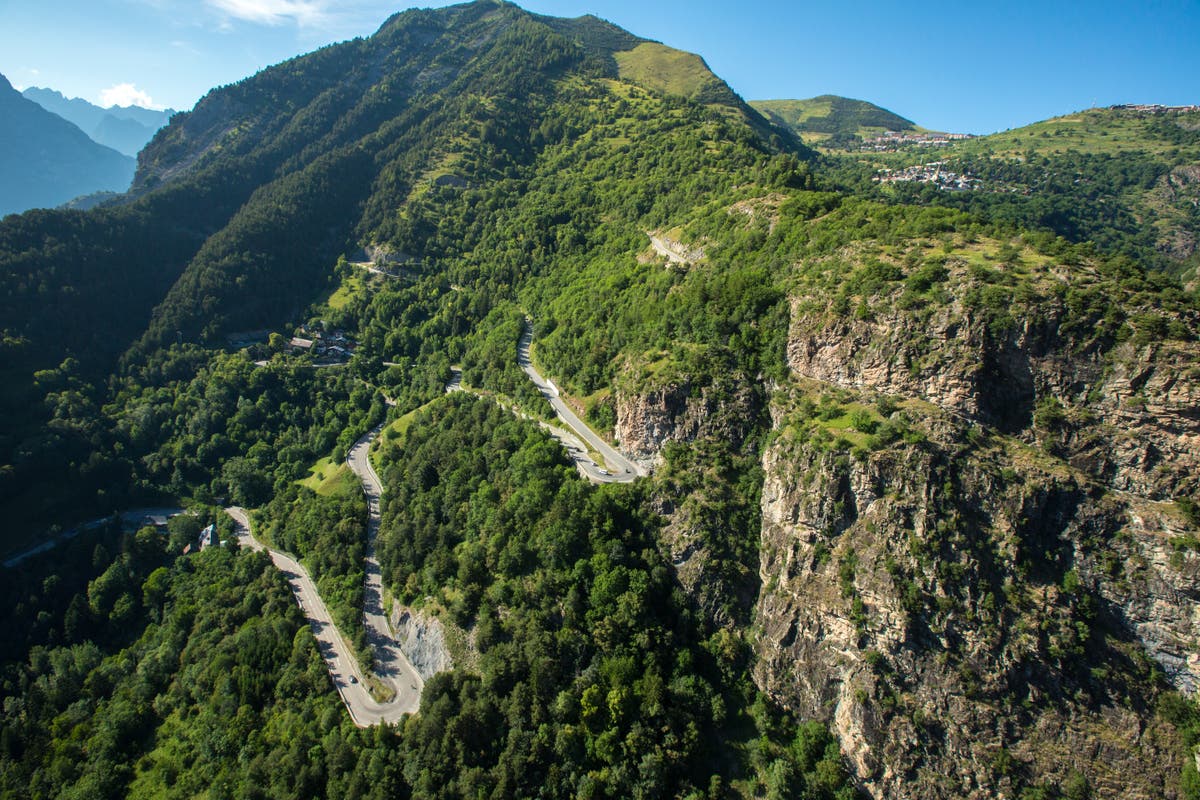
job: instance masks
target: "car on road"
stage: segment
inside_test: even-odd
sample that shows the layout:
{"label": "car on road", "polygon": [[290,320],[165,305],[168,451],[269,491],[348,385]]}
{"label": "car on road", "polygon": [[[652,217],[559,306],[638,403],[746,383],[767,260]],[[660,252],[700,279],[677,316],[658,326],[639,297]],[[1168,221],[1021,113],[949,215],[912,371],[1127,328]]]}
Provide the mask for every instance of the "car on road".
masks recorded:
{"label": "car on road", "polygon": [[612,473],[606,469],[601,468],[597,470],[601,474],[607,476],[611,475]]}
{"label": "car on road", "polygon": [[358,680],[356,676],[352,675],[351,675],[349,679],[351,684],[357,684]]}

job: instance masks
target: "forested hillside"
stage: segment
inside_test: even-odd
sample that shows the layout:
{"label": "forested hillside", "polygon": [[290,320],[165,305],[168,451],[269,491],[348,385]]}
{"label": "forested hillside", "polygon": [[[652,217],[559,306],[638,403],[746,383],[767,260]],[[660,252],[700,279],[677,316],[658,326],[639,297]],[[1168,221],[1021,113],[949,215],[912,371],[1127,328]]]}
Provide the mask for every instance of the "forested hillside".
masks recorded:
{"label": "forested hillside", "polygon": [[[183,557],[184,521],[170,535],[89,531],[14,570],[3,664],[2,786],[13,797],[189,797],[219,784],[235,796],[468,797],[1198,797],[1193,603],[1199,599],[1200,306],[1183,262],[1166,260],[1138,226],[1088,213],[1137,183],[1145,153],[1055,154],[1104,179],[1037,194],[971,195],[878,183],[873,160],[817,156],[744,103],[700,60],[590,18],[559,20],[484,1],[394,16],[372,37],[326,48],[215,91],[171,122],[142,153],[133,190],[117,204],[88,212],[38,212],[0,222],[5,362],[0,491],[10,552],[83,521],[150,503],[180,503],[232,530],[219,505],[254,507],[256,534],[301,559],[366,666],[361,610],[366,511],[353,476],[340,466],[353,442],[382,422],[373,458],[384,487],[377,547],[386,597],[445,629],[455,668],[426,680],[420,713],[394,729],[360,731],[351,725],[283,581],[263,557],[224,546]],[[591,485],[541,426],[551,410],[516,364],[526,318],[533,320],[533,359],[573,408],[649,473],[631,484]]]}
{"label": "forested hillside", "polygon": [[[1072,241],[1091,241],[1106,251],[1124,253],[1142,263],[1193,279],[1198,262],[1197,244],[1200,240],[1200,131],[1200,114],[1111,108],[1087,110],[1021,128],[932,148],[912,144],[892,153],[853,153],[831,158],[830,170],[860,193],[881,189],[881,196],[907,204],[935,204],[967,209],[978,215],[1028,229],[1047,230]],[[949,181],[961,176],[961,190],[946,191]]]}

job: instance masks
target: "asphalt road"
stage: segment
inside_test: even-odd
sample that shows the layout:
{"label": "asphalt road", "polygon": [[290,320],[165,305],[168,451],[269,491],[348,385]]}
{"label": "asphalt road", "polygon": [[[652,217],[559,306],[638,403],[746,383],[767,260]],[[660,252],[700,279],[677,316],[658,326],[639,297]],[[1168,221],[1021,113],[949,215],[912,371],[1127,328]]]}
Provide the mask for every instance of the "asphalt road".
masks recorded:
{"label": "asphalt road", "polygon": [[[81,534],[95,530],[110,521],[111,517],[102,517],[79,525],[63,532],[56,537],[13,555],[3,561],[3,566],[7,568],[15,567],[29,558],[48,551]],[[163,508],[156,507],[152,508],[143,508],[122,512],[120,516],[123,524],[128,527],[136,524],[146,516],[157,515],[169,517],[183,512],[185,510],[177,507]]]}
{"label": "asphalt road", "polygon": [[[530,357],[530,347],[532,339],[532,324],[528,319],[518,345],[518,364],[552,406],[558,416],[568,427],[570,432],[546,424],[547,430],[566,447],[583,474],[594,482],[604,483],[619,482],[631,482],[648,473],[628,459],[588,427],[561,398],[553,382],[544,378],[533,366]],[[606,463],[605,468],[597,464],[588,456],[583,442],[602,455]]]}
{"label": "asphalt road", "polygon": [[[289,555],[266,547],[252,536],[248,517],[243,508],[233,507],[225,509],[238,524],[238,539],[243,547],[267,552],[276,566],[284,574],[301,609],[309,623],[334,685],[354,722],[360,727],[397,722],[406,714],[416,712],[419,706],[421,681],[406,661],[412,680],[406,691],[397,693],[394,699],[387,703],[377,702],[369,692],[352,647],[337,629],[311,578],[304,567]],[[402,683],[403,670],[393,663],[390,673]]]}
{"label": "asphalt road", "polygon": [[669,263],[676,264],[689,265],[693,261],[662,239],[653,235],[649,235],[652,247],[658,254],[668,259]]}
{"label": "asphalt road", "polygon": [[368,505],[367,547],[365,559],[364,624],[375,658],[374,671],[376,676],[396,692],[396,702],[415,711],[419,704],[424,682],[402,651],[393,636],[384,606],[381,570],[376,554],[375,545],[381,518],[380,500],[382,492],[382,484],[369,459],[370,444],[383,428],[381,423],[357,441],[348,454],[347,463],[361,480]]}
{"label": "asphalt road", "polygon": [[[397,722],[406,714],[417,712],[424,683],[395,641],[383,606],[382,575],[374,547],[379,528],[382,484],[369,459],[370,444],[381,430],[380,424],[358,440],[350,450],[346,461],[361,481],[368,504],[368,519],[363,622],[375,658],[374,675],[396,693],[389,703],[380,703],[370,695],[353,649],[337,629],[307,570],[290,555],[264,546],[251,534],[249,518],[243,509],[236,507],[225,509],[238,524],[238,537],[243,547],[266,551],[286,578],[314,634],[334,684],[355,723],[361,727]],[[529,353],[533,328],[528,321],[518,347],[518,364],[548,400],[568,429],[541,423],[568,450],[581,472],[596,483],[631,482],[646,473],[591,430],[560,397],[556,387],[533,368]],[[601,467],[589,458],[586,443],[605,458],[607,467]],[[455,369],[447,393],[461,389],[461,373]]]}

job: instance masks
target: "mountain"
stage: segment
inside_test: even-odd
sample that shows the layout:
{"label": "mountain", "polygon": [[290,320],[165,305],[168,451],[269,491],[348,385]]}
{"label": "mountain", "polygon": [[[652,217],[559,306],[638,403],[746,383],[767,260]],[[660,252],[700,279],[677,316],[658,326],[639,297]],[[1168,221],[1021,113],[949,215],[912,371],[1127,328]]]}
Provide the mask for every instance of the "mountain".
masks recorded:
{"label": "mountain", "polygon": [[0,174],[3,178],[0,194],[0,215],[23,211],[30,208],[56,206],[81,195],[105,190],[122,191],[128,188],[134,172],[134,160],[94,142],[75,126],[21,96],[6,79],[0,76]]}
{"label": "mountain", "polygon": [[47,88],[29,87],[21,94],[46,109],[73,123],[88,134],[96,142],[134,157],[161,127],[165,126],[175,112],[171,109],[161,111],[134,106],[102,108],[79,98],[68,99],[61,93]]}
{"label": "mountain", "polygon": [[823,95],[805,100],[769,100],[751,101],[751,105],[774,123],[792,131],[810,144],[821,143],[831,140],[835,143],[876,136],[885,131],[901,132],[921,130],[913,122],[869,102],[831,95]]}
{"label": "mountain", "polygon": [[[562,20],[487,1],[394,15],[373,36],[325,48],[212,91],[146,145],[130,193],[97,209],[29,212],[0,222],[0,508],[9,552],[65,540],[5,571],[0,664],[0,793],[103,797],[196,796],[210,790],[277,797],[653,796],[837,798],[1085,797],[1178,798],[1195,796],[1200,578],[1200,297],[1117,215],[1033,217],[1029,200],[1101,210],[1095,182],[1055,178],[1044,195],[886,182],[880,168],[926,166],[930,151],[818,156],[739,98],[695,56],[669,49],[592,17]],[[388,688],[362,617],[381,617],[369,576],[420,674],[421,711],[392,728],[357,729],[338,694]],[[245,506],[255,534],[303,565],[353,657],[329,665],[283,578],[266,555],[240,548],[226,505]],[[597,441],[558,430],[566,406],[637,466],[587,469]],[[165,531],[121,532],[116,510],[188,505]],[[1081,166],[1111,186],[1138,174],[1143,156],[1125,149]],[[379,475],[379,501],[341,464],[351,452]],[[181,555],[210,522],[229,545]],[[1175,137],[1185,166],[1189,117],[1152,135]],[[1127,122],[1116,115],[1087,136],[1099,142]],[[1044,167],[1030,152],[1008,167]]]}
{"label": "mountain", "polygon": [[164,124],[148,125],[131,118],[124,118],[110,113],[103,116],[98,124],[88,133],[94,140],[128,155],[135,156]]}
{"label": "mountain", "polygon": [[[918,142],[894,148],[895,152],[853,152],[843,161],[861,187],[887,174],[886,191],[914,200],[970,209],[977,213],[1014,220],[1026,227],[1048,230],[1074,241],[1092,241],[1108,249],[1125,253],[1192,280],[1200,263],[1200,216],[1197,211],[1200,189],[1200,111],[1148,105],[1086,110],[992,135],[926,145]],[[946,190],[950,176],[966,176],[967,191]],[[942,176],[940,186],[921,165],[939,161]]]}

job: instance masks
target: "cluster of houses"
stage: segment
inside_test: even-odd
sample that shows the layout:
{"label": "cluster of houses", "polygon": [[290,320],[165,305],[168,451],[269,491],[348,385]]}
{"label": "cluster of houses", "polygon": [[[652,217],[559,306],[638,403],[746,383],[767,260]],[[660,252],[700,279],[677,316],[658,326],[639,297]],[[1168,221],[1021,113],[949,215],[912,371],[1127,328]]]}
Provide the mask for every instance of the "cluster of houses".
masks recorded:
{"label": "cluster of houses", "polygon": [[1146,114],[1187,113],[1200,112],[1200,105],[1188,105],[1170,106],[1158,104],[1117,104],[1108,107],[1110,110],[1119,111],[1128,111]]}
{"label": "cluster of houses", "polygon": [[287,344],[288,351],[295,354],[309,353],[329,363],[343,363],[349,360],[357,347],[357,342],[347,336],[345,332],[339,329],[326,331],[322,325],[302,325]]}
{"label": "cluster of houses", "polygon": [[954,142],[975,138],[974,134],[956,133],[939,133],[931,132],[917,133],[890,131],[886,131],[879,136],[864,140],[860,149],[881,152],[898,150],[908,146],[927,147],[937,147],[946,146]]}
{"label": "cluster of houses", "polygon": [[891,183],[912,182],[932,184],[941,189],[951,191],[964,191],[983,189],[983,181],[977,178],[945,169],[943,162],[934,162],[929,164],[917,165],[895,170],[887,169],[881,170],[873,179],[880,183]]}

